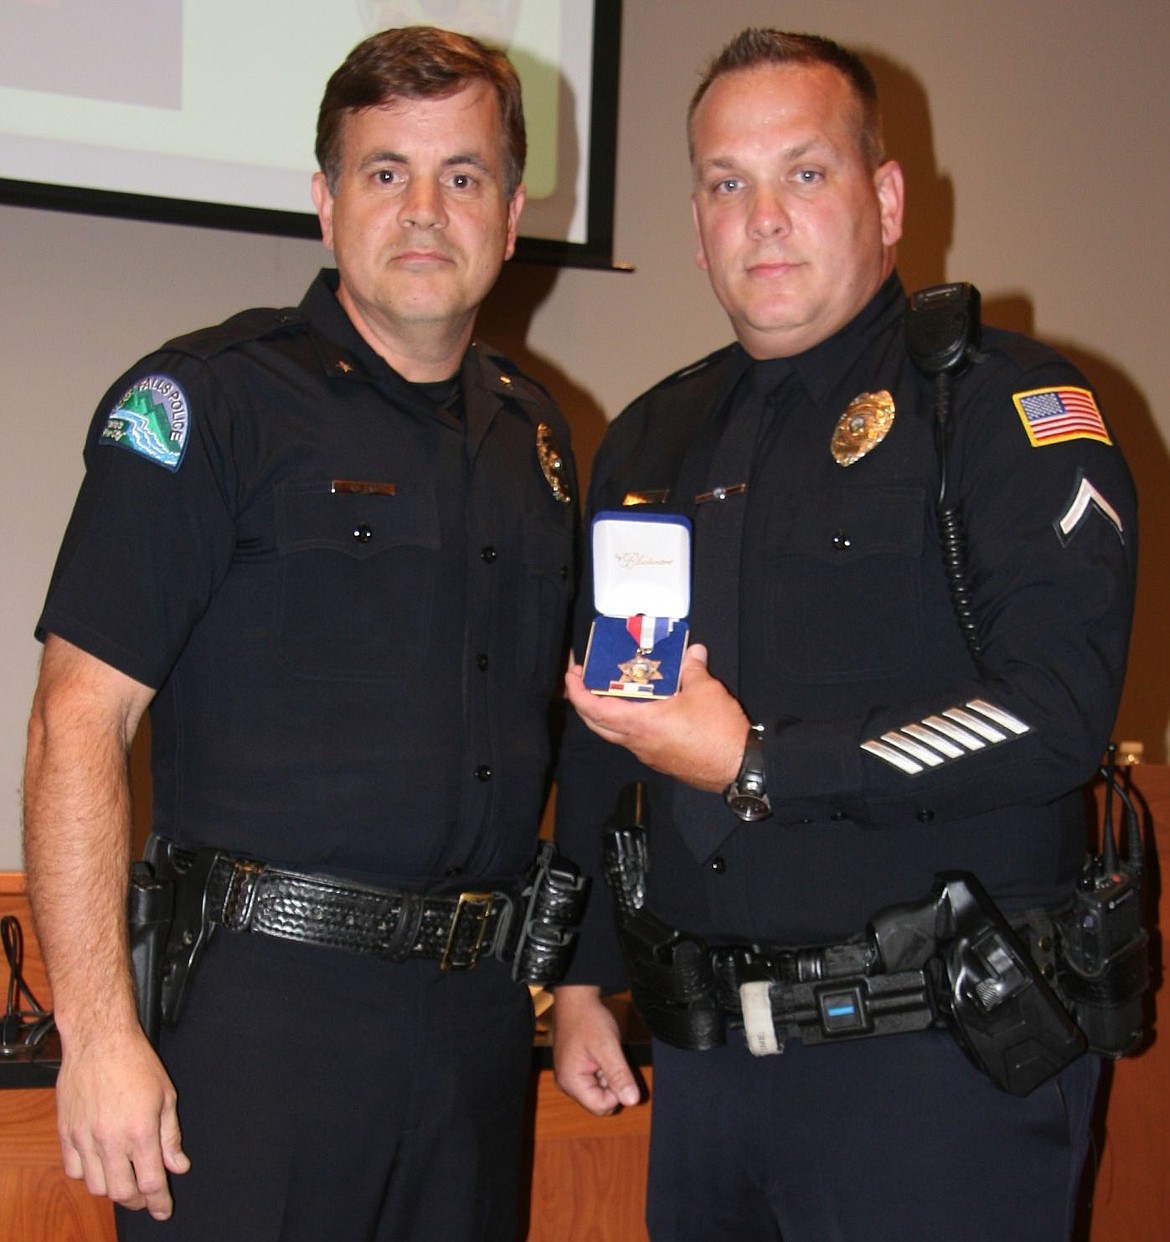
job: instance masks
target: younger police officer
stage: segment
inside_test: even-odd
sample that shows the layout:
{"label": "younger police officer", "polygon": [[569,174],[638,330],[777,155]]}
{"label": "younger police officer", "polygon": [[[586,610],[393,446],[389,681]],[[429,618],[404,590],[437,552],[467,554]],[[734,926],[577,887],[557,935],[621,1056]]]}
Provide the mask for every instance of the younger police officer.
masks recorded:
{"label": "younger police officer", "polygon": [[[517,1222],[523,1109],[531,1056],[531,1003],[502,956],[512,895],[533,858],[549,760],[548,715],[560,686],[576,524],[567,428],[547,395],[506,360],[471,342],[476,312],[515,244],[526,145],[518,79],[505,57],[468,38],[424,27],[382,32],[359,45],[331,78],[320,110],[314,200],[338,270],[322,272],[297,309],[255,310],[169,343],[118,379],[98,407],[86,446],[86,475],[39,625],[46,647],[31,719],[26,778],[26,844],[31,893],[63,1043],[57,1112],[66,1172],[121,1206],[121,1236],[266,1240],[512,1239]],[[182,1021],[163,1030],[158,1057],[137,1025],[124,933],[129,830],[126,753],[147,706],[152,714],[154,832],[185,850],[221,850],[207,904],[215,926],[192,975]]]}
{"label": "younger police officer", "polygon": [[[883,907],[922,900],[941,871],[972,871],[1005,910],[1054,906],[1071,894],[1086,844],[1082,786],[1094,773],[1110,732],[1123,679],[1134,589],[1135,504],[1130,477],[1084,378],[1047,347],[987,329],[981,358],[956,384],[948,488],[965,518],[973,646],[957,620],[935,508],[940,489],[934,386],[907,358],[904,295],[893,265],[903,217],[902,170],[882,154],[874,81],[857,58],[824,39],[747,30],[716,59],[697,92],[689,118],[698,255],[738,341],[640,397],[613,425],[593,467],[590,513],[648,501],[694,520],[693,639],[677,696],[648,704],[590,695],[575,667],[566,680],[575,713],[558,780],[558,837],[584,861],[598,858],[597,836],[627,781],[648,785],[649,910],[669,927],[714,946],[753,945],[774,962],[785,948],[851,941]],[[656,1039],[648,1219],[655,1242],[782,1238],[786,1240],[1067,1239],[1098,1073],[1089,1055],[1023,1098],[996,1089],[942,1029],[778,1049],[768,998],[760,1016],[728,1011],[751,1030],[753,1051],[735,1029],[724,1046],[689,1052]],[[599,882],[569,985],[556,990],[556,1060],[560,1086],[597,1114],[639,1098],[598,990],[625,982]],[[581,599],[574,649],[583,652],[591,601]]]}

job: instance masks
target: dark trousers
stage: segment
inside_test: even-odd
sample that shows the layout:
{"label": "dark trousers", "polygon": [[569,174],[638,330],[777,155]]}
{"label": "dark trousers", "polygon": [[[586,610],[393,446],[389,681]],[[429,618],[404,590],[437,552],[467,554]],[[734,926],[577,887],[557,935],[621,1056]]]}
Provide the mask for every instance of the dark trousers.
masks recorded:
{"label": "dark trousers", "polygon": [[1090,1116],[1099,1074],[1099,1061],[1088,1054],[1022,1100],[1002,1092],[970,1064],[948,1032],[933,1031],[806,1048],[791,1044],[780,1056],[752,1057],[739,1032],[731,1032],[727,1047],[699,1054],[654,1044],[653,1119],[647,1218],[653,1242],[711,1242],[715,1239],[807,1242],[1067,1242],[1073,1226],[1076,1194],[1088,1146]]}
{"label": "dark trousers", "polygon": [[171,1242],[434,1242],[515,1242],[522,1184],[525,1103],[532,1061],[532,1011],[528,994],[499,962],[481,962],[472,972],[441,972],[436,961],[397,963],[217,929],[198,967],[186,1009],[177,1028],[164,1028],[160,1051],[178,1091],[180,1123],[192,1170],[170,1180],[176,1206],[171,1221],[160,1225],[143,1212],[117,1212],[122,1242],[164,1238]]}

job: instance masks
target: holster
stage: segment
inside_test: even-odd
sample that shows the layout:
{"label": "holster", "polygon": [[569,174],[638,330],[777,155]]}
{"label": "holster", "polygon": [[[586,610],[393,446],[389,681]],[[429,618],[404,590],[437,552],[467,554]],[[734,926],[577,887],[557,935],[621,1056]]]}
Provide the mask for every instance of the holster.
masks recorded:
{"label": "holster", "polygon": [[161,1022],[177,1023],[183,1006],[190,976],[211,930],[203,908],[208,876],[218,850],[180,851],[171,843],[153,835],[148,839],[143,861],[132,863],[129,892],[129,921],[131,960],[141,1025],[153,1044],[157,1042]]}
{"label": "holster", "polygon": [[152,1044],[157,1045],[161,1012],[161,988],[164,950],[173,915],[174,901],[174,887],[171,882],[157,879],[148,863],[140,861],[132,863],[128,893],[128,922],[131,965],[135,988],[139,1022]]}

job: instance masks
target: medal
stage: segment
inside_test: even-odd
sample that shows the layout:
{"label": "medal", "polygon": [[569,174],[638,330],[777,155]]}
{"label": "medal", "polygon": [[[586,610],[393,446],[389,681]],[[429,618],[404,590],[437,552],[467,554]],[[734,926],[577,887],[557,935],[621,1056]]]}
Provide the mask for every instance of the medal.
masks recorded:
{"label": "medal", "polygon": [[663,680],[662,674],[658,670],[662,661],[650,659],[655,645],[672,632],[674,623],[670,618],[638,614],[627,618],[627,631],[637,646],[634,655],[630,660],[617,664],[621,672],[620,684],[645,685],[652,681]]}
{"label": "medal", "polygon": [[833,431],[831,450],[834,459],[840,466],[850,466],[865,456],[885,438],[893,424],[896,412],[893,399],[887,391],[883,390],[876,393],[863,393],[854,398],[838,421]]}
{"label": "medal", "polygon": [[549,485],[555,499],[562,504],[569,504],[572,499],[565,485],[565,464],[551,431],[547,423],[541,422],[537,429],[536,445],[538,460],[543,474]]}

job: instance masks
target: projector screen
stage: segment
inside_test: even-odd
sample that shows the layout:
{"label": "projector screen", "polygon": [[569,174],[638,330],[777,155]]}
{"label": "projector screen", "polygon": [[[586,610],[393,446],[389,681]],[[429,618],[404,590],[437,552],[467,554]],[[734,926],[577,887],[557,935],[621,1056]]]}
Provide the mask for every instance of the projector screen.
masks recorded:
{"label": "projector screen", "polygon": [[319,235],[309,193],[317,107],[327,78],[356,43],[377,29],[408,24],[431,24],[463,31],[507,48],[522,80],[529,142],[527,200],[517,258],[606,267],[612,262],[612,218],[620,0],[330,0],[37,0],[0,0],[0,202],[301,236]]}

